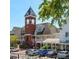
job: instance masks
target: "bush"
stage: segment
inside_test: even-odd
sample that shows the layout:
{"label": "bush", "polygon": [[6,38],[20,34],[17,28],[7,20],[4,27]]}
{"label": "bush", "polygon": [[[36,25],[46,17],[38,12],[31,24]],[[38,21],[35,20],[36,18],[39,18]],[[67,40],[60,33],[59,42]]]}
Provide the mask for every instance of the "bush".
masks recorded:
{"label": "bush", "polygon": [[20,45],[20,48],[25,49],[27,48],[27,45]]}
{"label": "bush", "polygon": [[44,46],[39,49],[49,49],[51,47],[47,44],[44,45]]}

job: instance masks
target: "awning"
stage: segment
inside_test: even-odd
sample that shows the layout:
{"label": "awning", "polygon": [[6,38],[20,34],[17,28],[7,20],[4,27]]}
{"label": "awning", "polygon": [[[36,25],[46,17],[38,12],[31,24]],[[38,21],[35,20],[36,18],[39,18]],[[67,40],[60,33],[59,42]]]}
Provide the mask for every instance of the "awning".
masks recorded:
{"label": "awning", "polygon": [[58,38],[49,38],[44,41],[42,42],[44,43],[48,43],[52,44],[55,43],[59,43],[60,42]]}
{"label": "awning", "polygon": [[43,40],[38,39],[34,41],[37,43],[43,43]]}

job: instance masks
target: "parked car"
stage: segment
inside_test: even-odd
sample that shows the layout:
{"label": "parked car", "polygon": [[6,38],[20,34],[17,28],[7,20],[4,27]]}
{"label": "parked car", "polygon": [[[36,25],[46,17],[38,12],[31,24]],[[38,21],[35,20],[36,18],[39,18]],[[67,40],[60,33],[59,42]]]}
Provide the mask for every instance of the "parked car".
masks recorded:
{"label": "parked car", "polygon": [[45,56],[48,51],[45,49],[28,49],[27,51],[26,49],[26,54],[27,54],[31,56],[37,55],[41,56]]}
{"label": "parked car", "polygon": [[68,57],[69,55],[68,51],[59,51],[57,55],[58,59],[64,58],[68,59],[66,58],[70,58]]}
{"label": "parked car", "polygon": [[53,50],[48,50],[48,53],[45,55],[48,57],[53,58],[57,57],[57,52]]}
{"label": "parked car", "polygon": [[38,51],[38,55],[41,56],[46,56],[46,55],[48,51],[47,49],[41,49]]}
{"label": "parked car", "polygon": [[58,54],[53,50],[49,49],[28,49],[27,51],[26,49],[26,54],[30,55],[31,56],[39,55],[40,56],[46,56],[50,57],[54,57]]}
{"label": "parked car", "polygon": [[38,51],[37,49],[28,49],[27,51],[26,49],[26,54],[30,55],[31,56],[37,55]]}

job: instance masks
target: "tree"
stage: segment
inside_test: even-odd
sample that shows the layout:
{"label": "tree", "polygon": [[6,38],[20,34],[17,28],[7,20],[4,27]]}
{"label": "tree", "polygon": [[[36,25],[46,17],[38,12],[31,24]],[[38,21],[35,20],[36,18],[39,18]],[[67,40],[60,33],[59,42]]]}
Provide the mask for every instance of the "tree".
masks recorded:
{"label": "tree", "polygon": [[11,46],[12,46],[16,47],[19,41],[17,36],[15,35],[10,35],[10,40]]}
{"label": "tree", "polygon": [[42,21],[49,20],[51,17],[52,21],[51,19],[51,24],[56,24],[57,23],[60,28],[63,24],[65,24],[67,19],[69,15],[69,0],[45,0],[40,4],[39,9],[40,9],[39,12],[39,19],[42,19]]}

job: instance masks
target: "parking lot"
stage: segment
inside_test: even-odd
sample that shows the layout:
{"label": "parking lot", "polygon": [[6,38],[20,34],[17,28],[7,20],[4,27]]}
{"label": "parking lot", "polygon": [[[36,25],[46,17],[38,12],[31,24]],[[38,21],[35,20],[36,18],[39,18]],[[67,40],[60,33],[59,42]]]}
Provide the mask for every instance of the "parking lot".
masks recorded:
{"label": "parking lot", "polygon": [[[14,51],[14,50],[10,52],[10,59],[60,59],[64,58],[65,59],[69,59],[69,52],[67,51],[60,51],[56,53],[55,54],[53,50],[48,50],[44,49],[46,50],[36,49],[28,49],[26,50],[20,50],[16,51],[18,50]],[[37,55],[37,53],[38,53],[38,54]],[[53,54],[52,55],[52,53],[53,53]]]}
{"label": "parking lot", "polygon": [[[10,59],[54,59],[56,58],[51,58],[45,57],[33,56],[29,56],[25,54],[25,51],[21,51],[17,52],[11,52],[10,55]],[[57,57],[56,59],[59,59]]]}

